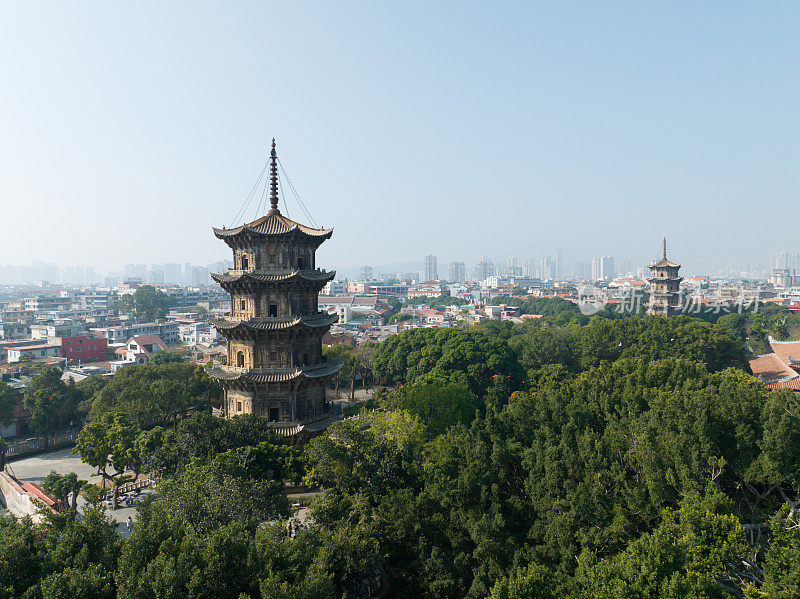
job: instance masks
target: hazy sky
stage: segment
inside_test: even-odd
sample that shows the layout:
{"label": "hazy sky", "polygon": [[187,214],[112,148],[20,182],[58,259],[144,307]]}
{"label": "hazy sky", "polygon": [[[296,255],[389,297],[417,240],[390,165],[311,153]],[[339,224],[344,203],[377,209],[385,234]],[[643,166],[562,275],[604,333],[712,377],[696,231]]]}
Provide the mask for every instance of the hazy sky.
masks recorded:
{"label": "hazy sky", "polygon": [[[728,263],[761,260],[780,248],[798,252],[800,155],[800,2],[519,2],[291,2],[192,2],[1,2],[0,11],[0,263],[30,264],[31,259],[114,268],[127,262],[209,262],[230,256],[227,247],[211,235],[211,226],[229,226],[265,163],[270,137],[276,136],[281,161],[315,220],[336,230],[320,252],[319,264],[342,267],[422,259],[426,253],[439,254],[440,268],[455,257],[473,264],[480,255],[538,257],[563,247],[568,273],[576,260],[607,252],[636,263],[654,256],[665,233],[677,258],[693,273]],[[299,218],[301,210],[290,200],[289,216]]]}

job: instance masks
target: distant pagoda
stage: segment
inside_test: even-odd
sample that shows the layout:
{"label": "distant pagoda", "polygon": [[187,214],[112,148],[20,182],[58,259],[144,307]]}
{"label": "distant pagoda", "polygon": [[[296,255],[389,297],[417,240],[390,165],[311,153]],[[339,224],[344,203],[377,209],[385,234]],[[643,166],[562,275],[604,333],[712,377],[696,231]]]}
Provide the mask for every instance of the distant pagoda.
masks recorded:
{"label": "distant pagoda", "polygon": [[329,362],[322,355],[322,336],[339,317],[318,311],[318,295],[322,287],[335,276],[335,271],[328,272],[316,268],[315,253],[319,246],[332,235],[332,229],[315,229],[293,221],[281,214],[278,208],[277,155],[273,138],[270,156],[270,210],[265,216],[236,228],[214,228],[214,234],[233,250],[234,267],[225,273],[211,275],[231,297],[231,311],[213,323],[227,342],[227,365],[210,369],[210,374],[224,389],[224,403],[218,415],[228,418],[241,414],[255,414],[266,418],[285,434],[295,435],[310,424],[326,420],[329,410],[326,394],[326,382],[341,368],[341,364]]}
{"label": "distant pagoda", "polygon": [[677,274],[682,265],[667,260],[667,253],[666,238],[664,238],[662,259],[648,266],[651,271],[651,276],[647,279],[650,284],[650,295],[647,313],[652,315],[671,316],[681,313],[682,307],[680,285],[682,278]]}

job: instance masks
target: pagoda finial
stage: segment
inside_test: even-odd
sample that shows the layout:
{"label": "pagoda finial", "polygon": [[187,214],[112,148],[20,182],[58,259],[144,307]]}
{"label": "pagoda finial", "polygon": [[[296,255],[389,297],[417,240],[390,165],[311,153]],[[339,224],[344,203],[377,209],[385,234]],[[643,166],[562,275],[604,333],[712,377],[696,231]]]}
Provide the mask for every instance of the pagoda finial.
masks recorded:
{"label": "pagoda finial", "polygon": [[667,258],[667,246],[666,237],[664,237],[663,242],[663,259],[666,260]]}
{"label": "pagoda finial", "polygon": [[279,214],[278,203],[278,184],[277,163],[277,159],[275,138],[273,137],[271,146],[270,161],[270,196],[271,208],[270,213]]}

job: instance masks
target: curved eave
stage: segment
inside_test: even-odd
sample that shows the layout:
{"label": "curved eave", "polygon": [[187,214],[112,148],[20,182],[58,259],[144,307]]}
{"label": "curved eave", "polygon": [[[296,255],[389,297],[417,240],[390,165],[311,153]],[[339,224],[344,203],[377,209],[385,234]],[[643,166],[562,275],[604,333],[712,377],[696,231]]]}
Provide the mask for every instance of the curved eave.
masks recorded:
{"label": "curved eave", "polygon": [[212,273],[211,277],[219,284],[235,283],[244,280],[269,283],[287,282],[298,278],[309,282],[326,283],[335,277],[337,271],[323,272],[294,270],[286,273],[272,275],[264,274],[259,274],[252,272],[243,272],[237,275],[232,275],[225,273]]}
{"label": "curved eave", "polygon": [[681,264],[673,263],[667,260],[662,260],[657,263],[652,264],[647,266],[649,269],[670,267],[677,268],[681,268],[682,266]]}
{"label": "curved eave", "polygon": [[296,222],[278,214],[276,215],[268,215],[250,223],[230,229],[222,228],[213,228],[214,233],[217,238],[225,240],[231,239],[241,236],[278,236],[296,233],[307,237],[325,240],[331,237],[334,229],[316,229]]}
{"label": "curved eave", "polygon": [[297,327],[317,328],[333,325],[338,319],[338,315],[333,314],[328,316],[314,317],[309,318],[305,317],[301,317],[289,320],[255,320],[234,322],[223,319],[215,319],[211,322],[218,330],[229,332],[233,332],[245,330],[285,330]]}
{"label": "curved eave", "polygon": [[251,370],[244,372],[230,372],[217,368],[213,368],[206,371],[210,377],[218,381],[233,382],[258,383],[273,383],[290,382],[300,378],[313,379],[317,379],[330,376],[341,370],[343,364],[337,363],[331,363],[322,368],[318,367],[292,370],[283,372],[260,372],[256,370]]}

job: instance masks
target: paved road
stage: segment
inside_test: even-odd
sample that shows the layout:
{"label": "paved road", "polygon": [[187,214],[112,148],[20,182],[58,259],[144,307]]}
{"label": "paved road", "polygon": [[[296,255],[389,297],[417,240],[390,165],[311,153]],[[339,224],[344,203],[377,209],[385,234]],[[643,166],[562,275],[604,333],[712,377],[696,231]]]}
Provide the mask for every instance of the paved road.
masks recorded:
{"label": "paved road", "polygon": [[[55,471],[61,474],[76,473],[80,479],[84,479],[95,484],[102,485],[102,478],[96,474],[96,469],[82,462],[79,456],[72,454],[72,448],[67,448],[8,462],[8,468],[15,477],[23,482],[32,482],[40,484],[51,471]],[[120,524],[118,530],[122,536],[127,536],[128,530],[126,522],[129,515],[136,522],[136,508],[131,507],[114,510],[108,509],[107,513]],[[79,511],[85,503],[82,497],[78,497]]]}
{"label": "paved road", "polygon": [[55,471],[61,474],[75,472],[79,478],[97,484],[101,484],[101,478],[97,476],[94,468],[82,462],[79,456],[72,454],[71,447],[50,452],[36,455],[8,462],[9,469],[19,480],[40,484],[51,471]]}

